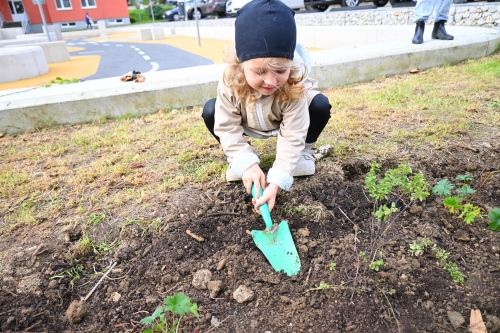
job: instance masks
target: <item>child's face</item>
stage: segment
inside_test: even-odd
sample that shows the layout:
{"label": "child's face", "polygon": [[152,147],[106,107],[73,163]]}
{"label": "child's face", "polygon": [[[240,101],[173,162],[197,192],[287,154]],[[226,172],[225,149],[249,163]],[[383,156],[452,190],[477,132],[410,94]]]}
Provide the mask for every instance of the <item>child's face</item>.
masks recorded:
{"label": "child's face", "polygon": [[244,70],[244,74],[248,84],[263,95],[271,95],[284,85],[289,78],[292,61],[285,59],[279,61],[279,66],[269,66],[265,58],[250,59],[243,63]]}

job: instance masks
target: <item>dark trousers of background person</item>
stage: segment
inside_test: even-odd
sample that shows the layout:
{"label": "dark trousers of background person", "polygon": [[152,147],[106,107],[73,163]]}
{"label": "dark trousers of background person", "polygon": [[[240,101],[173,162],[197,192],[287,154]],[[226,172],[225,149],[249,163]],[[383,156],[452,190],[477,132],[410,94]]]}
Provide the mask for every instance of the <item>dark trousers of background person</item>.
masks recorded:
{"label": "dark trousers of background person", "polygon": [[[330,112],[331,108],[327,97],[321,94],[319,94],[314,97],[309,106],[310,123],[305,143],[315,143],[328,122],[331,116]],[[220,143],[219,137],[215,135],[214,131],[215,115],[215,104],[216,100],[215,98],[208,101],[204,106],[202,116],[207,128],[210,132],[217,140]]]}
{"label": "dark trousers of background person", "polygon": [[92,29],[92,25],[90,21],[87,21],[87,29]]}

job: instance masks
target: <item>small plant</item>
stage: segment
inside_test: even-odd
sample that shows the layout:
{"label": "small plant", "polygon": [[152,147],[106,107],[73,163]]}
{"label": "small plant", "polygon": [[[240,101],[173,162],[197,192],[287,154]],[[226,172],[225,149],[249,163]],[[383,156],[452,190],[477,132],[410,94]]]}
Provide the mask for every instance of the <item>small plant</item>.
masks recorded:
{"label": "small plant", "polygon": [[[385,174],[384,178],[378,181],[377,178],[377,174],[381,169],[381,165],[375,162],[370,164],[370,170],[365,179],[365,188],[368,189],[370,196],[376,201],[374,207],[377,207],[377,203],[384,200],[388,200],[388,196],[394,188],[399,188],[404,195],[409,195],[411,201],[416,200],[423,201],[429,194],[428,190],[429,184],[425,182],[422,174],[416,174],[412,176],[408,176],[412,173],[412,170],[408,164],[400,164],[397,168],[388,170]],[[398,211],[398,209],[393,202],[389,208],[387,205],[380,205],[378,209],[373,212],[380,222],[387,220],[392,214]]]}
{"label": "small plant", "polygon": [[[464,286],[465,280],[464,275],[456,268],[456,264],[453,262],[448,260],[450,253],[441,248],[434,244],[431,249],[435,256],[443,266],[444,270],[448,271],[452,279],[457,283]],[[414,241],[410,246],[410,252],[416,256],[421,255],[425,252],[426,248],[432,244],[432,241],[428,238],[423,238],[421,242]]]}
{"label": "small plant", "polygon": [[417,256],[422,255],[424,252],[427,246],[431,245],[432,243],[429,238],[424,238],[419,244],[415,239],[411,245],[410,243],[410,251],[412,255]]}
{"label": "small plant", "polygon": [[67,79],[63,79],[60,77],[56,77],[56,79],[51,80],[51,84],[47,84],[42,86],[45,87],[49,87],[53,84],[65,85],[66,84],[78,83],[82,81],[81,80],[76,78],[70,79],[72,80]]}
{"label": "small plant", "polygon": [[[143,333],[163,332],[170,333],[178,333],[181,320],[186,314],[192,314],[199,318],[199,315],[197,309],[197,303],[191,302],[189,297],[183,293],[179,292],[165,298],[163,307],[157,307],[151,316],[143,318],[140,322],[145,325],[153,325],[153,327],[142,332]],[[166,312],[168,311],[172,312],[171,324],[166,318]],[[174,318],[176,314],[180,317],[178,319]]]}
{"label": "small plant", "polygon": [[303,293],[306,293],[310,291],[321,290],[325,291],[331,288],[332,286],[325,282],[320,282],[320,285],[316,287],[308,289]]}
{"label": "small plant", "polygon": [[97,223],[98,224],[105,218],[105,214],[98,215],[94,214],[89,215],[90,223],[91,223],[93,227],[97,226]]}
{"label": "small plant", "polygon": [[489,224],[490,229],[494,231],[500,231],[500,208],[496,207],[490,212],[488,216],[489,218],[492,222],[490,223]]}
{"label": "small plant", "polygon": [[380,259],[376,261],[372,261],[370,264],[370,268],[373,269],[373,270],[378,272],[380,268],[380,267],[384,265],[384,263],[383,259]]}
{"label": "small plant", "polygon": [[337,264],[335,262],[331,262],[329,266],[329,268],[332,272],[333,271],[336,269]]}
{"label": "small plant", "polygon": [[70,279],[69,285],[73,288],[75,287],[75,281],[79,280],[81,279],[81,275],[84,269],[84,265],[76,265],[70,269],[57,274],[49,278],[52,279],[61,278],[65,276],[63,275],[68,275]]}
{"label": "small plant", "polygon": [[361,264],[365,264],[367,261],[366,253],[364,251],[360,251],[358,254],[359,259],[360,257]]}
{"label": "small plant", "polygon": [[[470,195],[472,195],[477,191],[470,187],[473,180],[473,175],[463,174],[465,175],[458,175],[455,179],[461,186],[456,188],[447,178],[443,179],[436,183],[432,190],[433,193],[439,196],[444,196],[443,203],[444,207],[448,209],[451,214],[459,214],[458,217],[463,219],[465,223],[470,224],[479,216],[481,216],[481,208],[470,203],[463,204],[464,200]],[[451,195],[454,188],[458,195]]]}

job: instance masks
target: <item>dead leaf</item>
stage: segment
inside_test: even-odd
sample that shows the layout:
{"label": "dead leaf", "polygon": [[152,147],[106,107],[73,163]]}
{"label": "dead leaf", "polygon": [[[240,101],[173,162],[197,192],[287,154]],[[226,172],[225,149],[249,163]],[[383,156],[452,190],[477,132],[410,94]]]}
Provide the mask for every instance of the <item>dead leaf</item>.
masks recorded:
{"label": "dead leaf", "polygon": [[215,327],[219,327],[221,324],[221,323],[214,315],[211,319],[211,325]]}
{"label": "dead leaf", "polygon": [[133,169],[140,168],[144,167],[144,164],[140,163],[134,163],[130,165],[130,168]]}
{"label": "dead leaf", "polygon": [[470,326],[469,329],[471,333],[487,333],[487,330],[484,322],[483,322],[481,314],[479,310],[471,310],[470,322]]}
{"label": "dead leaf", "polygon": [[415,69],[412,69],[408,72],[412,74],[418,73],[421,71],[417,68],[413,68]]}
{"label": "dead leaf", "polygon": [[163,114],[163,110],[161,109],[160,108],[157,112],[157,114]]}

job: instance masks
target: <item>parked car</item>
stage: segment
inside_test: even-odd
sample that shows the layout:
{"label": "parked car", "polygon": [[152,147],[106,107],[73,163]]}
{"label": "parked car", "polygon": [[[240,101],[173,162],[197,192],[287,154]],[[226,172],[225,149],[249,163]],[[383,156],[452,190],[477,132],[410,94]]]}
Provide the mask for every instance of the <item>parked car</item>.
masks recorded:
{"label": "parked car", "polygon": [[204,0],[199,1],[195,0],[187,0],[189,1],[184,1],[185,10],[188,17],[188,19],[200,19],[204,17],[208,16],[212,14],[212,11]]}
{"label": "parked car", "polygon": [[217,13],[218,16],[225,16],[226,14],[226,0],[213,0],[208,4],[212,12]]}
{"label": "parked car", "polygon": [[176,21],[180,20],[179,12],[179,8],[177,7],[174,8],[165,12],[164,17],[165,20],[170,21]]}
{"label": "parked car", "polygon": [[[311,10],[323,12],[327,10],[330,5],[340,5],[343,7],[357,7],[360,2],[373,2],[374,5],[378,7],[382,7],[386,5],[390,0],[374,0],[376,1],[371,0],[365,1],[367,0],[304,0],[304,5],[307,10]],[[395,1],[400,1],[398,0],[392,0]],[[402,0],[405,1],[407,0]]]}

